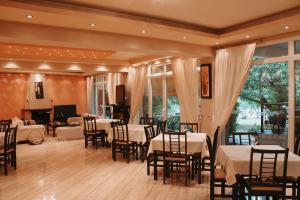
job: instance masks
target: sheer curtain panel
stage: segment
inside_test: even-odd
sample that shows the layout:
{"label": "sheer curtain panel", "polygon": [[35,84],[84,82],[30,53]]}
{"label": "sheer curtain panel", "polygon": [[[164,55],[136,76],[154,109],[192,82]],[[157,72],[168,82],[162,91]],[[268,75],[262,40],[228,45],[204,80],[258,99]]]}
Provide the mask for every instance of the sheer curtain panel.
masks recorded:
{"label": "sheer curtain panel", "polygon": [[130,89],[129,92],[131,93],[130,104],[131,108],[130,117],[130,122],[133,123],[137,122],[136,118],[140,105],[142,102],[143,95],[144,93],[147,80],[147,66],[145,65],[140,65],[142,66],[135,67],[131,67],[129,68],[128,77],[128,85]]}
{"label": "sheer curtain panel", "polygon": [[173,77],[177,94],[179,100],[180,108],[180,114],[181,122],[188,122],[192,123],[195,122],[199,122],[199,107],[198,103],[199,95],[199,73],[197,70],[197,66],[199,66],[199,60],[195,58],[176,58],[172,60]]}
{"label": "sheer curtain panel", "polygon": [[251,67],[251,63],[254,52],[256,45],[255,43],[226,49],[217,50],[216,54],[215,65],[215,78],[214,94],[213,103],[213,120],[212,133],[219,125],[221,133],[230,117],[235,105],[238,98],[249,73]]}

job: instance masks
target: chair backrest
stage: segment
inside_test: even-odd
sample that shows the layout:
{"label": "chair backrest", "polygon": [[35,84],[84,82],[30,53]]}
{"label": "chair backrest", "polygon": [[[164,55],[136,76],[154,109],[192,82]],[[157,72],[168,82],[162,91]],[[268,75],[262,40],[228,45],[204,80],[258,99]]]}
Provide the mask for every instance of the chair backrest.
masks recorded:
{"label": "chair backrest", "polygon": [[166,130],[167,121],[165,120],[163,121],[158,121],[157,123],[156,132],[156,136],[160,134],[161,132],[165,132]]}
{"label": "chair backrest", "polygon": [[126,123],[120,122],[111,122],[111,126],[113,129],[113,142],[124,142],[129,143],[129,139],[128,126]]}
{"label": "chair backrest", "polygon": [[299,156],[300,156],[300,137],[299,134],[296,138],[294,149],[294,153]]}
{"label": "chair backrest", "polygon": [[12,120],[0,120],[0,132],[5,132],[6,130],[6,129],[10,128],[11,123],[12,125]]}
{"label": "chair backrest", "polygon": [[257,132],[234,132],[232,136],[233,144],[236,145],[251,145],[252,142],[256,143],[254,144],[259,144],[259,137]]}
{"label": "chair backrest", "polygon": [[96,124],[96,118],[93,116],[85,116],[83,117],[84,121],[84,132],[85,134],[90,133],[95,133],[95,135],[97,131]]}
{"label": "chair backrest", "polygon": [[16,138],[17,130],[18,126],[12,128],[8,128],[5,132],[4,143],[4,153],[9,152],[7,151],[15,150],[16,148]]}
{"label": "chair backrest", "polygon": [[150,118],[146,116],[147,117],[140,117],[140,119],[139,123],[142,124],[146,125],[150,125],[154,123],[154,118]]}
{"label": "chair backrest", "polygon": [[199,132],[199,128],[198,123],[192,123],[184,122],[180,122],[180,126],[179,130],[180,132],[185,131],[195,132]]}
{"label": "chair backrest", "polygon": [[148,125],[150,126],[144,126],[145,135],[146,139],[146,142],[148,142],[153,138],[156,136],[156,135],[153,125]]}
{"label": "chair backrest", "polygon": [[215,158],[216,156],[218,146],[218,142],[219,138],[218,139],[219,131],[220,126],[219,125],[215,131],[213,140],[213,144],[212,149],[213,147],[213,154]]}
{"label": "chair backrest", "polygon": [[187,159],[187,136],[186,132],[163,132],[163,153],[164,157],[167,156],[175,158],[179,157],[184,155]]}
{"label": "chair backrest", "polygon": [[[267,186],[265,185],[273,186],[280,185],[284,187],[282,188],[285,188],[286,180],[287,164],[288,156],[289,149],[280,150],[258,149],[256,149],[252,147],[251,150],[250,160],[249,177],[249,185],[252,186],[262,185]],[[282,162],[282,157],[283,159],[283,167],[278,168],[283,170],[281,174],[280,171],[278,175],[277,175],[277,171],[276,171],[279,161]],[[259,169],[258,169],[253,166],[257,166],[257,163],[255,164],[254,158],[260,158],[259,165]],[[275,176],[280,176],[281,180],[279,184]]]}

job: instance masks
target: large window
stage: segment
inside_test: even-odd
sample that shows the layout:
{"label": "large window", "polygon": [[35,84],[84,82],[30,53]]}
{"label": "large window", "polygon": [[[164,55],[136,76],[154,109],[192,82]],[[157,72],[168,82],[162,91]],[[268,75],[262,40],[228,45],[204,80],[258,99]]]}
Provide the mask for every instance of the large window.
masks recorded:
{"label": "large window", "polygon": [[148,83],[146,92],[143,98],[142,115],[148,115],[149,117],[153,117],[157,120],[167,120],[167,128],[170,130],[178,130],[178,125],[180,121],[180,111],[179,102],[176,93],[175,86],[173,80],[172,70],[171,66],[170,61],[166,61],[161,63],[157,62],[148,65]]}
{"label": "large window", "polygon": [[293,148],[294,136],[300,135],[300,60],[300,41],[292,38],[285,41],[281,41],[277,43],[258,46],[255,51],[251,70],[239,97],[226,128],[226,135],[229,135],[227,142],[230,142],[230,135],[234,132],[255,131],[259,133],[261,138],[260,142],[263,144],[277,144],[286,147]]}
{"label": "large window", "polygon": [[107,86],[106,77],[105,75],[101,75],[103,76],[99,76],[95,77],[95,99],[97,115],[101,116],[104,118],[110,118],[110,108],[108,98]]}

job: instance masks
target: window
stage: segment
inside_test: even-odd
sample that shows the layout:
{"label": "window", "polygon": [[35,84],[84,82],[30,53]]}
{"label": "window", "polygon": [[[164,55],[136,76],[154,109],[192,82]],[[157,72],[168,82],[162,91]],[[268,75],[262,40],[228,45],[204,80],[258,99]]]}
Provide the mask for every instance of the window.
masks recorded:
{"label": "window", "polygon": [[178,98],[176,92],[175,85],[173,79],[173,77],[167,77],[167,121],[167,128],[170,130],[179,130],[180,116],[180,107]]}
{"label": "window", "polygon": [[110,118],[110,108],[108,98],[107,86],[106,77],[105,75],[101,75],[103,76],[99,76],[95,77],[95,100],[97,115],[101,116],[105,118]]}
{"label": "window", "polygon": [[260,60],[268,58],[275,57],[287,56],[288,54],[288,43],[287,42],[283,43],[266,46],[256,48],[254,53],[253,60]]}
{"label": "window", "polygon": [[[295,47],[295,54],[300,54],[300,40],[296,40],[294,45]],[[299,62],[299,61],[298,60],[298,62]]]}

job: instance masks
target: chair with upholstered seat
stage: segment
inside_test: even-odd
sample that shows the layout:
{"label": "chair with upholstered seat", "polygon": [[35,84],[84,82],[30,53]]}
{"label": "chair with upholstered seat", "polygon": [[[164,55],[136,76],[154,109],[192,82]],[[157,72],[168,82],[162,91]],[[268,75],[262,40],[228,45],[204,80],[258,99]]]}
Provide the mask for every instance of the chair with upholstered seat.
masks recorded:
{"label": "chair with upholstered seat", "polygon": [[111,126],[113,130],[112,152],[112,158],[115,162],[116,160],[116,154],[119,153],[123,155],[123,157],[126,157],[128,164],[130,161],[130,155],[135,155],[137,160],[138,158],[138,146],[137,142],[131,141],[130,142],[129,136],[128,127],[126,123],[118,122],[111,122]]}
{"label": "chair with upholstered seat", "polygon": [[145,117],[140,117],[140,119],[139,124],[148,125],[154,124],[154,118],[151,118],[147,116]]}
{"label": "chair with upholstered seat", "polygon": [[[286,182],[287,164],[289,149],[280,150],[258,149],[251,148],[250,165],[249,170],[249,174],[243,175],[237,175],[240,191],[240,196],[244,199],[247,195],[249,200],[253,196],[266,196],[267,198],[272,197],[272,199],[278,199],[282,197],[285,198],[286,192]],[[257,163],[254,158],[258,158],[261,160]],[[245,189],[247,189],[247,194],[245,193]]]}
{"label": "chair with upholstered seat", "polygon": [[185,181],[185,186],[187,186],[188,177],[190,177],[190,169],[189,156],[187,152],[187,136],[186,132],[163,132],[163,153],[162,151],[163,159],[163,181],[165,185],[167,175],[170,173],[172,174],[176,168],[177,173],[178,171],[179,173],[179,169],[183,168],[184,169]]}
{"label": "chair with upholstered seat", "polygon": [[3,148],[0,148],[0,167],[3,166],[4,166],[4,174],[7,175],[7,170],[9,163],[13,166],[16,171],[17,164],[16,159],[16,142],[17,126],[15,127],[6,129],[4,139],[4,144]]}
{"label": "chair with upholstered seat", "polygon": [[257,132],[234,132],[232,135],[232,141],[233,145],[251,145],[252,143],[259,144],[259,136]]}
{"label": "chair with upholstered seat", "polygon": [[86,149],[89,141],[94,142],[92,143],[96,146],[96,150],[98,147],[98,143],[101,141],[103,145],[103,147],[106,143],[107,137],[107,132],[106,134],[104,130],[97,130],[96,122],[96,118],[93,116],[85,116],[84,118],[83,116],[84,122],[84,127],[85,145]]}
{"label": "chair with upholstered seat", "polygon": [[[232,198],[232,195],[228,194],[226,194],[226,188],[232,188],[232,187],[227,185],[225,178],[226,174],[223,169],[219,166],[217,166],[216,168],[215,163],[217,148],[218,134],[219,126],[215,132],[215,133],[213,141],[213,145],[209,136],[208,135],[206,139],[207,143],[207,147],[209,152],[210,176],[210,199],[213,200],[216,198],[214,197],[221,197]],[[221,193],[220,194],[216,194],[215,190],[216,188],[220,188],[221,189]]]}
{"label": "chair with upholstered seat", "polygon": [[199,132],[199,127],[198,123],[192,123],[184,122],[180,122],[180,126],[179,131],[182,132],[186,131],[193,132]]}
{"label": "chair with upholstered seat", "polygon": [[0,120],[0,132],[4,132],[9,128],[10,128],[11,123],[12,125],[12,120]]}

